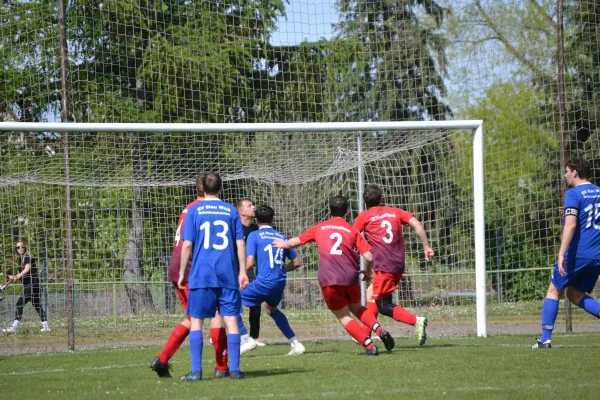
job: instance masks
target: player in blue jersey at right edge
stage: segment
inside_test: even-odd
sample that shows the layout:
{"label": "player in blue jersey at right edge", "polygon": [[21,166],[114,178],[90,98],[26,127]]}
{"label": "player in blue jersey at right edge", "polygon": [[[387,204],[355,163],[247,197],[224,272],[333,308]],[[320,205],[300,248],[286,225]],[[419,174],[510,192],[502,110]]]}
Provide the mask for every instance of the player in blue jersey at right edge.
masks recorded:
{"label": "player in blue jersey at right edge", "polygon": [[[259,306],[265,301],[267,311],[279,329],[289,341],[291,349],[288,355],[299,355],[305,352],[304,346],[297,340],[294,332],[290,326],[287,318],[277,307],[282,298],[286,283],[287,273],[298,268],[302,265],[301,259],[293,249],[278,249],[272,245],[275,239],[286,240],[286,236],[273,229],[274,211],[271,207],[263,205],[256,208],[255,215],[259,228],[258,230],[250,233],[247,240],[247,269],[251,269],[256,263],[257,269],[256,279],[250,283],[246,289],[241,292],[243,305],[250,307]],[[243,324],[241,316],[238,316],[238,323],[242,328]],[[291,260],[288,264],[284,263],[287,260]]]}
{"label": "player in blue jersey at right edge", "polygon": [[240,379],[244,377],[240,369],[240,338],[237,317],[242,311],[241,298],[239,288],[244,289],[248,284],[246,269],[246,253],[243,228],[238,212],[235,207],[219,199],[218,195],[222,188],[222,179],[217,173],[211,172],[203,176],[202,183],[206,199],[189,208],[182,234],[183,245],[181,251],[181,260],[178,284],[181,289],[185,282],[185,271],[190,254],[193,250],[192,264],[188,278],[188,291],[187,313],[191,318],[191,325],[189,337],[192,371],[181,379],[185,381],[202,381],[202,357],[203,345],[202,326],[204,318],[214,318],[218,307],[219,314],[223,317],[227,331],[227,345],[230,364],[229,371],[231,379]]}
{"label": "player in blue jersey at right edge", "polygon": [[551,348],[551,337],[558,311],[559,301],[565,291],[569,300],[597,318],[600,318],[600,304],[594,299],[588,295],[593,289],[600,274],[600,187],[590,183],[590,166],[587,161],[580,159],[567,160],[565,177],[568,185],[573,187],[566,192],[564,203],[564,225],[561,243],[551,282],[542,309],[542,336],[531,348]]}

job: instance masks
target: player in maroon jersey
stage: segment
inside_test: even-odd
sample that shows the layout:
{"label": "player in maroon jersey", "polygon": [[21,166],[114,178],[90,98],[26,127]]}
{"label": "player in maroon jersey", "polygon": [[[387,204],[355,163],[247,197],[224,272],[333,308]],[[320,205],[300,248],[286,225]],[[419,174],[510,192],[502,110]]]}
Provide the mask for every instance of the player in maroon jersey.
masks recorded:
{"label": "player in maroon jersey", "polygon": [[315,225],[299,236],[286,240],[277,239],[273,242],[275,247],[287,249],[297,247],[313,241],[317,244],[319,255],[318,280],[328,307],[352,337],[366,348],[366,355],[378,355],[378,350],[371,340],[369,335],[365,334],[359,322],[353,319],[348,312],[352,312],[361,322],[367,326],[381,338],[387,350],[391,351],[394,346],[394,340],[388,332],[382,329],[378,322],[371,312],[360,304],[361,298],[359,279],[359,253],[363,255],[367,263],[367,269],[364,280],[369,280],[373,261],[371,247],[357,230],[350,225],[344,218],[348,211],[348,200],[343,196],[337,196],[330,199],[329,206],[332,218],[328,220]]}
{"label": "player in maroon jersey", "polygon": [[[384,206],[381,189],[375,185],[369,185],[362,196],[368,209],[359,214],[353,225],[359,232],[365,232],[365,237],[373,248],[374,260],[374,270],[372,282],[367,291],[367,308],[376,316],[380,313],[396,320],[416,327],[419,344],[424,346],[426,339],[427,318],[418,317],[400,306],[392,303],[392,296],[405,270],[405,248],[402,230],[402,225],[409,225],[414,228],[423,245],[425,258],[428,262],[434,255],[433,249],[429,246],[426,233],[422,225],[413,214],[396,207]],[[369,333],[369,328],[365,325],[364,330]]]}
{"label": "player in maroon jersey", "polygon": [[[173,249],[168,272],[168,279],[174,286],[183,309],[187,309],[188,290],[187,279],[191,266],[191,257],[188,262],[185,273],[185,278],[186,282],[182,288],[179,288],[178,284],[181,258],[181,250],[183,242],[181,239],[181,235],[188,210],[199,202],[204,200],[204,193],[201,182],[205,174],[201,174],[196,181],[197,198],[192,202],[187,205],[180,216],[177,227]],[[157,373],[159,377],[172,377],[169,371],[170,365],[168,362],[188,336],[190,331],[190,320],[189,316],[177,325],[161,352],[151,363],[151,368]],[[227,364],[228,360],[227,353],[227,338],[224,320],[217,313],[216,317],[211,319],[210,326],[210,333],[215,352],[216,367],[214,376],[220,378],[228,375]]]}

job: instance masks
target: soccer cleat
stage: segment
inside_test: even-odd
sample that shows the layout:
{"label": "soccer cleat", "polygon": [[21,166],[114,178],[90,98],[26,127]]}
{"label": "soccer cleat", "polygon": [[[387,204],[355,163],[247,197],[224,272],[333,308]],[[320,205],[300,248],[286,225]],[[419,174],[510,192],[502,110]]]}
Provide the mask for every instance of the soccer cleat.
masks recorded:
{"label": "soccer cleat", "polygon": [[240,346],[240,355],[241,355],[247,352],[256,348],[257,346],[256,340],[251,337],[246,337],[242,342]]}
{"label": "soccer cleat", "polygon": [[200,381],[202,380],[202,373],[200,372],[192,373],[191,371],[189,374],[181,378],[181,381],[187,382]]}
{"label": "soccer cleat", "polygon": [[2,329],[2,333],[15,333],[16,331],[17,330],[12,327],[9,327],[5,329]]}
{"label": "soccer cleat", "polygon": [[42,332],[50,332],[50,328],[48,327],[44,327],[39,331]]}
{"label": "soccer cleat", "polygon": [[418,341],[420,346],[423,346],[425,343],[427,338],[426,329],[428,322],[427,318],[425,317],[417,317],[417,321],[415,325],[417,336]]}
{"label": "soccer cleat", "polygon": [[230,378],[233,379],[244,379],[245,377],[245,375],[240,371],[234,371],[230,372]]}
{"label": "soccer cleat", "polygon": [[545,348],[552,348],[551,341],[549,340],[545,342],[541,343],[540,339],[536,339],[536,345],[535,343],[532,347],[532,349]]}
{"label": "soccer cleat", "polygon": [[169,370],[171,369],[171,365],[167,362],[168,363],[162,363],[159,359],[159,357],[155,357],[155,359],[151,362],[150,366],[152,370],[156,372],[159,377],[164,378],[171,378],[171,375]]}
{"label": "soccer cleat", "polygon": [[378,356],[379,354],[378,348],[374,345],[370,348],[372,349],[367,349],[365,355],[370,356]]}
{"label": "soccer cleat", "polygon": [[388,352],[392,350],[395,346],[395,342],[393,338],[390,333],[383,329],[382,328],[380,335],[379,335],[385,347]]}
{"label": "soccer cleat", "polygon": [[230,375],[229,369],[224,370],[226,371],[221,371],[216,368],[215,367],[214,377],[217,378],[222,378],[229,377]]}
{"label": "soccer cleat", "polygon": [[258,338],[255,339],[256,342],[258,347],[262,347],[266,346],[266,344],[262,339]]}
{"label": "soccer cleat", "polygon": [[292,345],[290,352],[286,355],[300,355],[304,353],[305,351],[305,347],[299,342],[297,342],[293,347]]}

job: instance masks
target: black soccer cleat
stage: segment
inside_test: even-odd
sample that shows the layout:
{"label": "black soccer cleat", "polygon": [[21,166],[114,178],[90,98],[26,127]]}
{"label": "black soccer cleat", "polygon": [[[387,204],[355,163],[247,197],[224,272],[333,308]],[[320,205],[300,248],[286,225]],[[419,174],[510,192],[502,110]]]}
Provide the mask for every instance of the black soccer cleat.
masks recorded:
{"label": "black soccer cleat", "polygon": [[541,339],[536,339],[536,345],[535,343],[532,347],[532,349],[545,348],[552,348],[551,342],[549,341],[547,341],[543,343],[539,340]]}
{"label": "black soccer cleat", "polygon": [[202,379],[202,373],[200,372],[193,373],[191,372],[185,376],[181,378],[181,381],[186,382],[190,382],[201,381]]}
{"label": "black soccer cleat", "polygon": [[162,363],[159,359],[159,357],[157,357],[151,362],[150,366],[152,370],[156,372],[159,377],[164,378],[171,378],[170,370],[172,366],[168,363]]}
{"label": "black soccer cleat", "polygon": [[365,355],[368,356],[378,356],[379,354],[378,348],[374,345],[369,349],[367,349]]}
{"label": "black soccer cleat", "polygon": [[214,377],[217,378],[222,378],[229,377],[230,375],[229,369],[225,370],[226,371],[221,371],[216,368],[215,367]]}
{"label": "black soccer cleat", "polygon": [[244,379],[245,377],[245,375],[240,371],[231,371],[229,374],[230,378],[233,379]]}
{"label": "black soccer cleat", "polygon": [[391,352],[395,346],[395,342],[393,338],[390,333],[383,329],[382,328],[380,335],[380,337],[388,352]]}

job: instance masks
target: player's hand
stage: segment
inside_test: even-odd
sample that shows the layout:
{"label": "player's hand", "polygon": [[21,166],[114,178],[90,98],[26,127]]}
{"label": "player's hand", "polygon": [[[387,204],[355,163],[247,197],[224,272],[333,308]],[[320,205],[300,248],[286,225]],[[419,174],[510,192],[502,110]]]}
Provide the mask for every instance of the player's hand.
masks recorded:
{"label": "player's hand", "polygon": [[566,271],[564,267],[564,255],[559,255],[558,258],[557,263],[558,261],[558,270],[561,276],[566,276]]}
{"label": "player's hand", "polygon": [[182,289],[183,291],[184,287],[185,279],[183,275],[182,277],[181,274],[178,280],[178,285],[179,289]]}
{"label": "player's hand", "polygon": [[240,273],[238,277],[238,281],[240,289],[244,289],[248,286],[249,282],[249,280],[247,274],[243,273]]}
{"label": "player's hand", "polygon": [[370,282],[372,278],[370,271],[360,270],[359,273],[360,274],[362,275],[362,281],[366,282]]}
{"label": "player's hand", "polygon": [[426,247],[424,250],[425,259],[426,261],[430,261],[433,259],[434,255],[434,250],[430,247]]}
{"label": "player's hand", "polygon": [[8,282],[15,282],[17,281],[17,277],[12,275],[9,275],[8,278]]}
{"label": "player's hand", "polygon": [[276,248],[285,249],[286,241],[281,239],[275,239],[273,243],[273,244]]}

